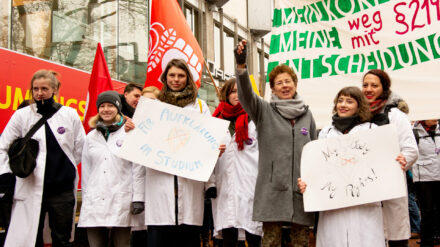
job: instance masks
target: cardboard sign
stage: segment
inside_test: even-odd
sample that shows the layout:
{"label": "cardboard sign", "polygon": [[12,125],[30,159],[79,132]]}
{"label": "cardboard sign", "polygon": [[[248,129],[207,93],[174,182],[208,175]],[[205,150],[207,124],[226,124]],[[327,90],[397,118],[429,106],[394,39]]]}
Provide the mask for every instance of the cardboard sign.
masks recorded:
{"label": "cardboard sign", "polygon": [[304,146],[301,162],[301,178],[307,185],[304,195],[304,207],[306,212],[329,210],[391,199],[406,196],[406,189],[405,174],[402,170],[399,163],[394,159],[400,154],[397,133],[394,126],[386,125],[377,128],[337,137],[313,141]]}
{"label": "cardboard sign", "polygon": [[227,132],[229,122],[224,120],[201,114],[197,111],[193,111],[141,97],[133,118],[136,127],[126,135],[119,156],[123,158],[150,168],[191,179],[201,181],[208,181],[218,158],[219,152],[219,146],[222,142]]}

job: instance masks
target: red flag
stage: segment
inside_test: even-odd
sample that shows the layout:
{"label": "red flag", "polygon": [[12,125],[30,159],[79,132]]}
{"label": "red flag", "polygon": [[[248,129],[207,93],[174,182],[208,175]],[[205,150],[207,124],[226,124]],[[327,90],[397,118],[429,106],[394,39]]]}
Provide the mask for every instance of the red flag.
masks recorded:
{"label": "red flag", "polygon": [[91,75],[88,89],[87,102],[84,118],[83,125],[87,134],[89,132],[90,128],[88,124],[89,119],[97,114],[96,102],[99,94],[104,91],[113,90],[111,79],[102,48],[100,43],[98,43]]}
{"label": "red flag", "polygon": [[168,62],[174,58],[180,58],[186,61],[190,69],[198,88],[200,85],[200,81],[203,65],[203,53],[188,24],[176,0],[152,0],[151,19],[148,62],[146,86],[155,86],[160,89],[162,88],[162,83],[159,79]]}

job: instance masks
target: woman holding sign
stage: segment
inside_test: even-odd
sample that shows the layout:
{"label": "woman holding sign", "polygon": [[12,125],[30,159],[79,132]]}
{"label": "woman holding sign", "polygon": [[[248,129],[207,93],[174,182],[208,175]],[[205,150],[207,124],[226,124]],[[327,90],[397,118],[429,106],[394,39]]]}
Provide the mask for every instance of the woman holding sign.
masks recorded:
{"label": "woman holding sign", "polygon": [[[417,159],[418,155],[417,144],[415,140],[410,122],[407,117],[403,112],[408,112],[406,103],[395,94],[391,92],[391,81],[388,75],[385,71],[378,69],[372,69],[363,76],[362,91],[366,97],[370,105],[370,110],[373,115],[372,122],[378,125],[393,124],[397,128],[401,154],[398,156],[397,161],[405,166],[406,170],[410,168]],[[384,222],[387,234],[387,238],[391,247],[398,246],[408,246],[408,239],[411,237],[408,204],[408,198],[406,197],[389,200],[383,202],[383,210]]]}
{"label": "woman holding sign", "polygon": [[[333,210],[323,211],[319,212],[319,217],[317,233],[317,247],[323,246],[328,247],[350,246],[365,247],[375,246],[376,247],[385,246],[385,240],[383,228],[382,207],[380,202],[377,202]],[[355,87],[345,87],[339,91],[334,101],[333,113],[334,113],[332,125],[323,128],[320,132],[319,139],[328,138],[370,129],[378,126],[368,122],[371,118],[368,103],[359,88]],[[306,188],[306,183],[298,178],[298,184],[303,194]]]}
{"label": "woman holding sign", "polygon": [[255,186],[258,170],[258,151],[257,134],[255,124],[251,121],[241,105],[238,98],[236,80],[234,78],[227,81],[221,89],[220,103],[212,116],[230,121],[229,130],[226,139],[226,149],[223,155],[219,158],[215,169],[216,187],[218,191],[218,197],[212,201],[215,235],[221,235],[223,239],[223,247],[235,247],[237,244],[239,233],[245,234],[249,247],[261,247],[262,224],[259,222],[252,221],[253,203]]}
{"label": "woman holding sign", "polygon": [[246,66],[246,41],[242,40],[234,51],[237,64],[237,82],[239,101],[256,126],[259,140],[259,168],[255,191],[253,215],[253,220],[263,222],[263,246],[281,246],[281,234],[283,225],[288,224],[291,228],[291,238],[292,246],[308,246],[309,240],[309,226],[314,225],[314,214],[304,212],[302,195],[297,185],[297,180],[300,175],[300,167],[301,153],[304,145],[312,140],[316,139],[316,129],[314,120],[311,112],[297,93],[297,77],[293,70],[287,65],[280,65],[274,68],[269,75],[272,92],[272,98],[270,103],[265,101],[253,92]]}
{"label": "woman holding sign", "polygon": [[[148,247],[200,246],[200,232],[203,221],[204,199],[205,186],[210,187],[203,182],[193,180],[170,174],[149,168],[143,167],[143,173],[145,177],[145,223],[148,227]],[[210,115],[209,108],[205,102],[197,98],[197,87],[194,81],[191,73],[185,61],[180,59],[172,59],[165,68],[160,78],[163,84],[158,99],[163,102],[187,109],[187,110],[200,112],[201,114]],[[216,191],[214,187],[207,190],[207,196],[212,198],[216,196]]]}
{"label": "woman holding sign", "polygon": [[144,179],[136,171],[139,167],[126,160],[122,159],[115,155],[119,151],[125,136],[124,126],[124,119],[121,113],[122,105],[119,95],[116,91],[107,91],[99,94],[96,104],[99,113],[89,121],[89,126],[94,129],[87,135],[82,154],[82,183],[83,199],[78,226],[87,228],[88,242],[91,247],[105,246],[110,244],[116,247],[121,246],[130,246],[130,233],[131,227],[142,226],[142,215],[138,215],[144,210],[143,186]]}

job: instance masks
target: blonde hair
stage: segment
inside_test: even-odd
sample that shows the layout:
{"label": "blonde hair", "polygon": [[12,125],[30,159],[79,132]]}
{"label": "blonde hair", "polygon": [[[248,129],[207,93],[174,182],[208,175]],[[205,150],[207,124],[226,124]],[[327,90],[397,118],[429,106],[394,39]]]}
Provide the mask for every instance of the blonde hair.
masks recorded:
{"label": "blonde hair", "polygon": [[39,70],[35,72],[31,80],[30,87],[30,93],[31,91],[30,98],[30,103],[34,103],[33,94],[33,84],[35,80],[43,78],[49,80],[49,85],[55,90],[55,94],[57,94],[61,86],[61,82],[57,79],[57,76],[60,76],[60,74],[54,71],[48,70]]}
{"label": "blonde hair", "polygon": [[[96,128],[96,125],[98,121],[103,121],[99,114],[99,113],[97,114],[91,118],[90,119],[88,123],[89,127],[93,129]],[[118,122],[121,120],[121,115],[119,114],[118,113],[115,117],[115,121]]]}
{"label": "blonde hair", "polygon": [[152,93],[157,99],[160,93],[160,91],[157,87],[153,86],[151,86],[144,88],[142,91],[142,95],[144,95],[146,93]]}

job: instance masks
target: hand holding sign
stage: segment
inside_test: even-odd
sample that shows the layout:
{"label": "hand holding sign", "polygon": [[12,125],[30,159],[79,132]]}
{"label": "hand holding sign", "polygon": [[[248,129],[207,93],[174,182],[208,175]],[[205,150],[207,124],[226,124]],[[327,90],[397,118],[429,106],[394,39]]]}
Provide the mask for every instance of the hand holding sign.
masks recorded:
{"label": "hand holding sign", "polygon": [[208,115],[203,115],[196,111],[192,111],[142,97],[139,102],[136,111],[132,120],[136,127],[127,134],[121,149],[119,156],[130,161],[164,172],[200,181],[208,181],[217,160],[219,153],[220,141],[224,139],[228,125],[228,121],[215,118]]}
{"label": "hand holding sign", "polygon": [[399,145],[396,131],[393,125],[387,125],[381,127],[328,139],[313,141],[307,144],[303,150],[301,162],[301,178],[298,182],[299,190],[304,191],[304,205],[305,211],[320,211],[341,208],[373,202],[402,197],[406,195],[405,179],[401,169],[396,163],[396,157],[399,153]]}

